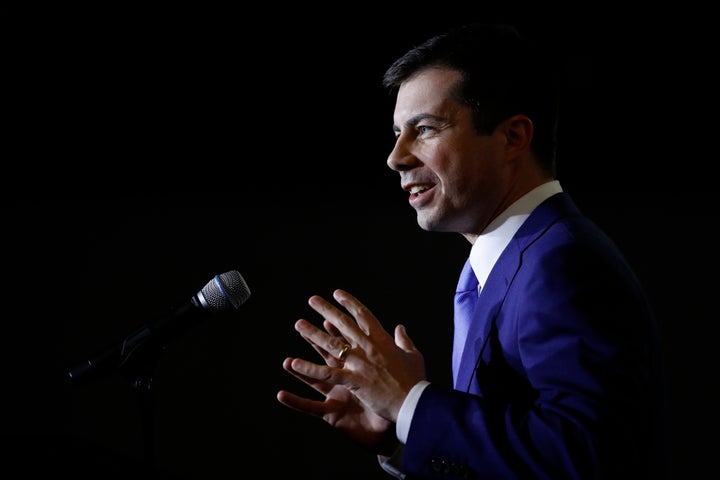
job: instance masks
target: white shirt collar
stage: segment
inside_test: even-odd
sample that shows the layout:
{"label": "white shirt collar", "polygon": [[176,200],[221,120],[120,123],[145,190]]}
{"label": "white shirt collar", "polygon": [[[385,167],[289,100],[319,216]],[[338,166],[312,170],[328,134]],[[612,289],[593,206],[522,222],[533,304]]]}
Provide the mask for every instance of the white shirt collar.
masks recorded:
{"label": "white shirt collar", "polygon": [[470,251],[470,261],[479,283],[479,288],[485,283],[495,263],[505,248],[526,219],[538,205],[551,196],[562,191],[559,181],[553,180],[537,187],[518,199],[492,221],[477,238]]}

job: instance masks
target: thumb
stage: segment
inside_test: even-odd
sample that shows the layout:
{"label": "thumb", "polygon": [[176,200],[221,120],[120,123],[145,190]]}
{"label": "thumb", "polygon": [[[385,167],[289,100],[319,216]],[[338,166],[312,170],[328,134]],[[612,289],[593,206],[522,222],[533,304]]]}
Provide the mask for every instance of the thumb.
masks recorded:
{"label": "thumb", "polygon": [[394,337],[396,345],[402,349],[406,351],[416,351],[416,347],[408,335],[404,326],[405,325],[396,325],[394,332]]}

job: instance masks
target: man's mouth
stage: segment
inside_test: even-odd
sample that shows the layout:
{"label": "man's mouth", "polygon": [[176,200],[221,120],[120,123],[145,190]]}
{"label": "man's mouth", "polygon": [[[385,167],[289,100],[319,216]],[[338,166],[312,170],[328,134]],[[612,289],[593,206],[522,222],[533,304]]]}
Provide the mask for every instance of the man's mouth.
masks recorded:
{"label": "man's mouth", "polygon": [[418,184],[416,185],[412,185],[408,190],[408,191],[411,195],[416,196],[430,189],[434,186],[429,184],[422,185]]}

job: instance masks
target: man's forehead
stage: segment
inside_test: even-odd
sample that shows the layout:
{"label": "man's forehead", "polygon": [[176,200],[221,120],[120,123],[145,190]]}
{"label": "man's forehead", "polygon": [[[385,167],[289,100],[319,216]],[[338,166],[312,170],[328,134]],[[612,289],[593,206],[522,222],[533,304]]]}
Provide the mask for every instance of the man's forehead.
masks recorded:
{"label": "man's forehead", "polygon": [[462,79],[462,73],[453,69],[438,67],[428,67],[416,73],[401,84],[398,92],[398,96],[407,91],[418,92],[426,92],[434,96],[440,95],[443,90],[449,90]]}
{"label": "man's forehead", "polygon": [[457,82],[461,79],[461,74],[455,70],[432,68],[422,71],[403,83],[398,90],[395,108],[395,121],[404,123],[413,118],[424,115],[442,117],[450,113],[448,109],[457,107],[457,102],[452,95],[452,91]]}

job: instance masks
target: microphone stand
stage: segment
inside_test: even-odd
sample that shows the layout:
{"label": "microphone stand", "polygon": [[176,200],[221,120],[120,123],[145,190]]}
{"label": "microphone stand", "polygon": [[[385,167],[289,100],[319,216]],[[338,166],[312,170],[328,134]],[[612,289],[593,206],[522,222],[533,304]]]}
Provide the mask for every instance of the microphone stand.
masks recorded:
{"label": "microphone stand", "polygon": [[144,328],[127,337],[120,345],[108,350],[93,361],[83,362],[70,371],[70,378],[77,383],[86,383],[113,372],[118,374],[123,379],[135,390],[137,406],[139,411],[142,440],[142,463],[151,473],[155,473],[156,465],[156,442],[155,427],[156,399],[153,388],[153,377],[160,359],[167,345],[167,341],[161,341],[151,334],[151,329]]}
{"label": "microphone stand", "polygon": [[127,354],[119,367],[121,376],[127,380],[136,393],[137,404],[140,416],[143,447],[143,463],[150,473],[154,473],[156,466],[156,442],[155,427],[156,399],[153,388],[153,376],[166,345],[153,340],[144,343],[142,348],[136,348]]}

